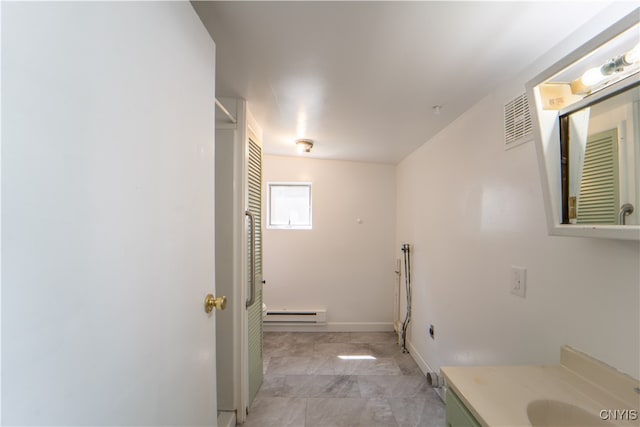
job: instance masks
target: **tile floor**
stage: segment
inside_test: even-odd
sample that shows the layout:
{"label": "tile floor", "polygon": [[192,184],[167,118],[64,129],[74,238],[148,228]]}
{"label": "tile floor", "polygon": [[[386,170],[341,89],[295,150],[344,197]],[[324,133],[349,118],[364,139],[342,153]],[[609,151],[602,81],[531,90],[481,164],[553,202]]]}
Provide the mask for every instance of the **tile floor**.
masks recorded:
{"label": "tile floor", "polygon": [[[378,427],[443,427],[445,416],[444,406],[435,393],[427,384],[424,376],[409,354],[403,354],[394,333],[311,333],[267,332],[264,336],[264,382],[253,404],[244,427],[347,427],[355,426]],[[338,355],[369,355],[376,358],[368,360],[341,360]]]}

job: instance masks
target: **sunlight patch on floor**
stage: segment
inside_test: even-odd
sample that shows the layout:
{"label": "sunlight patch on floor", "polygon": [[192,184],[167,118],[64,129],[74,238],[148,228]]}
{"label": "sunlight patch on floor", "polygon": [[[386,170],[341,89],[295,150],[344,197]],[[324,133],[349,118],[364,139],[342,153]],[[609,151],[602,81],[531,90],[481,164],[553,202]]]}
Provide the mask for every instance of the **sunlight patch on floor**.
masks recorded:
{"label": "sunlight patch on floor", "polygon": [[337,357],[343,360],[373,360],[377,359],[374,356],[370,355],[340,355]]}

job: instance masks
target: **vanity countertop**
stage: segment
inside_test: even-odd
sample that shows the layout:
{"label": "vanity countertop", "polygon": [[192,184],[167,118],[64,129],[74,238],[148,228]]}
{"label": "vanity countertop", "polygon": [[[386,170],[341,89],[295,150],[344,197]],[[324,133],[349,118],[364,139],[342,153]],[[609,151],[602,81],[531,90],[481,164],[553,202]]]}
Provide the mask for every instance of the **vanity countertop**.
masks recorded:
{"label": "vanity countertop", "polygon": [[[443,367],[441,371],[445,377],[449,386],[481,424],[488,427],[499,426],[532,426],[527,411],[529,403],[537,401],[543,406],[548,401],[565,403],[579,408],[589,413],[597,423],[593,425],[622,426],[640,426],[640,395],[633,388],[640,386],[638,381],[600,362],[569,347],[563,347],[561,351],[561,364],[544,366],[459,366]],[[617,416],[618,420],[600,424],[601,410],[620,411]],[[616,416],[609,412],[601,417]]]}

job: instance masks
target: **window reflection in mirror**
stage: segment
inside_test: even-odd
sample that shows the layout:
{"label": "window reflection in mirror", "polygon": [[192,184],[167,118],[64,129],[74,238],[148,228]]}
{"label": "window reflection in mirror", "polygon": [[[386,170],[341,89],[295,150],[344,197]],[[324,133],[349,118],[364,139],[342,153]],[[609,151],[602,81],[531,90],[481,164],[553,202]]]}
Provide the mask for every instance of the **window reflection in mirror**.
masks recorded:
{"label": "window reflection in mirror", "polygon": [[640,194],[640,83],[636,82],[633,86],[604,99],[599,100],[582,108],[563,114],[559,117],[560,123],[562,198],[562,224],[633,225],[640,224],[639,206]]}

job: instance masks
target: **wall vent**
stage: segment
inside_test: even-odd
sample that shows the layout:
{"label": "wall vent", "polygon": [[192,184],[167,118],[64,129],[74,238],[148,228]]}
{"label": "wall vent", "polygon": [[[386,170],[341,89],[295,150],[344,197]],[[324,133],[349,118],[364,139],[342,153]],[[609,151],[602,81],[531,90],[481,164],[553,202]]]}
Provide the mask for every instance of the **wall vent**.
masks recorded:
{"label": "wall vent", "polygon": [[511,148],[532,140],[533,134],[533,129],[532,120],[528,104],[526,93],[523,93],[505,104],[504,109],[504,133],[505,149]]}

